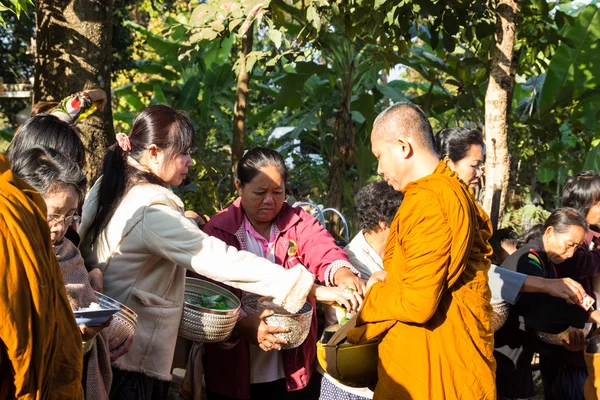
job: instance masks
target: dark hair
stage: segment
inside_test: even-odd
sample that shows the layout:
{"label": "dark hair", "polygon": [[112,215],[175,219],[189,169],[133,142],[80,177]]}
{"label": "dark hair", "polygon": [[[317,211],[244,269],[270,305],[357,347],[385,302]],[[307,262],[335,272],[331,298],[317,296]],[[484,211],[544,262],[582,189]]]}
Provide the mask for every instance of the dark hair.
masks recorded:
{"label": "dark hair", "polygon": [[39,114],[26,121],[15,135],[7,151],[7,155],[11,164],[25,151],[39,145],[53,149],[75,162],[83,169],[85,162],[85,152],[83,144],[78,134],[72,126],[54,116],[47,114]]}
{"label": "dark hair", "polygon": [[544,224],[538,224],[534,225],[521,236],[517,242],[517,247],[519,248],[521,247],[530,241],[536,238],[541,238],[544,233],[545,229],[544,228]]}
{"label": "dark hair", "polygon": [[[398,130],[407,131],[413,136],[420,145],[435,152],[435,142],[432,127],[424,112],[417,106],[408,102],[399,102],[387,108],[377,116],[373,124],[374,127],[381,123],[392,123],[392,128],[394,132],[387,132],[396,134]],[[391,128],[388,125],[388,130]]]}
{"label": "dark hair", "polygon": [[578,226],[582,228],[586,231],[588,230],[588,225],[586,219],[580,211],[576,209],[568,207],[564,207],[556,210],[550,215],[544,224],[544,233],[549,227],[553,227],[558,234],[565,233],[571,226]]}
{"label": "dark hair", "polygon": [[501,254],[502,250],[502,244],[505,243],[517,247],[519,237],[517,233],[511,228],[503,228],[495,231],[489,239],[489,243],[492,247],[494,255]]}
{"label": "dark hair", "polygon": [[355,215],[357,227],[361,230],[368,231],[376,231],[380,229],[379,223],[382,222],[389,228],[403,199],[402,192],[397,191],[383,180],[379,180],[370,183],[361,188],[355,197]]}
{"label": "dark hair", "polygon": [[236,175],[239,180],[242,187],[253,180],[259,173],[261,169],[270,166],[275,166],[283,178],[284,182],[287,182],[288,170],[283,158],[279,152],[268,148],[260,147],[256,147],[246,152],[243,157],[239,160],[236,170]]}
{"label": "dark hair", "polygon": [[567,179],[563,192],[562,207],[571,207],[577,209],[586,216],[588,213],[591,207],[600,202],[600,174],[595,171],[582,171]]}
{"label": "dark hair", "polygon": [[186,113],[164,105],[154,105],[145,109],[135,118],[129,137],[131,148],[130,152],[124,152],[117,143],[109,147],[103,162],[102,175],[98,198],[98,209],[90,228],[93,242],[105,227],[106,227],[125,194],[138,182],[147,182],[160,185],[165,185],[164,181],[153,173],[140,170],[127,162],[128,155],[138,162],[146,148],[153,144],[170,156],[184,153],[195,146],[195,133],[191,121]]}
{"label": "dark hair", "polygon": [[44,101],[33,104],[32,109],[30,115],[32,117],[42,113],[48,113],[58,106],[60,104],[59,102],[51,101]]}
{"label": "dark hair", "polygon": [[442,158],[447,157],[454,162],[457,162],[466,157],[472,145],[477,145],[484,146],[483,135],[479,130],[458,127],[454,128],[449,128],[439,131],[436,136],[436,150],[441,160]]}
{"label": "dark hair", "polygon": [[84,197],[86,186],[86,179],[80,167],[74,162],[57,151],[53,149],[43,146],[36,146],[23,152],[16,157],[11,165],[12,172],[35,189],[42,195],[53,192],[58,184],[69,186],[74,188],[78,194],[78,201],[80,204]]}

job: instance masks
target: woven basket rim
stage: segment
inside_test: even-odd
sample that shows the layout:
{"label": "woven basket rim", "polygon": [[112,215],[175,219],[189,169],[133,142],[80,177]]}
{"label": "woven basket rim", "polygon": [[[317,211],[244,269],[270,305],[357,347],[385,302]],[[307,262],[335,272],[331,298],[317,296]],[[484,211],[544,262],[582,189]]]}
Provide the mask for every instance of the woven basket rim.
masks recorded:
{"label": "woven basket rim", "polygon": [[213,314],[221,316],[227,316],[231,314],[237,314],[241,306],[240,300],[230,291],[220,286],[199,278],[186,277],[185,288],[185,292],[187,292],[189,285],[199,287],[205,287],[221,293],[234,303],[237,304],[235,308],[224,310],[218,310],[207,308],[189,303],[185,299],[185,293],[184,298],[185,307],[191,310],[208,314]]}

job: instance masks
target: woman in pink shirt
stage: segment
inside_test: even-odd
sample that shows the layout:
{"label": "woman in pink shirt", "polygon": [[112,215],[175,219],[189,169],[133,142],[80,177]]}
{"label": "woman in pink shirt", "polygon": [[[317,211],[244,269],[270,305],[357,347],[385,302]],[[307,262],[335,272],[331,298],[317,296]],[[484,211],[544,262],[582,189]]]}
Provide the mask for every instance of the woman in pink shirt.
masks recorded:
{"label": "woman in pink shirt", "polygon": [[[347,289],[354,307],[358,306],[365,287],[358,271],[352,267],[345,252],[335,244],[334,240],[316,219],[299,208],[293,208],[285,202],[285,186],[287,171],[283,158],[278,152],[265,148],[256,148],[247,152],[238,163],[236,185],[240,196],[232,205],[215,216],[206,225],[204,232],[218,238],[240,250],[245,250],[266,258],[285,268],[290,268],[300,263],[316,276],[317,280],[327,285]],[[272,313],[267,311],[240,318],[231,340],[238,341],[227,346],[220,344],[205,345],[203,358],[208,399],[278,399],[307,398],[307,386],[313,374],[317,336],[317,319],[314,310],[310,332],[304,343],[295,349],[278,351],[282,342],[273,335],[283,328],[267,325],[263,319]],[[228,288],[239,297],[246,294],[236,289]],[[314,300],[308,299],[315,308]]]}

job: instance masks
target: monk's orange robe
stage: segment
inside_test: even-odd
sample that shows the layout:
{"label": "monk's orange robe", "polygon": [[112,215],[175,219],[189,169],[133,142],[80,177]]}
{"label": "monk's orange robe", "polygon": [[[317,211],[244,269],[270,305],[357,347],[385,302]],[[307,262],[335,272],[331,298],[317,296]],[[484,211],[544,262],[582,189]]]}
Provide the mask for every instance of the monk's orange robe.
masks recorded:
{"label": "monk's orange robe", "polygon": [[432,174],[409,184],[404,189],[404,200],[391,226],[383,265],[388,273],[386,283],[376,283],[366,295],[356,328],[349,333],[349,340],[354,343],[380,336],[378,378],[374,399],[430,399],[434,400],[465,399],[495,399],[495,361],[493,357],[493,333],[491,325],[492,310],[487,275],[490,264],[486,257],[492,252],[487,240],[492,235],[488,217],[476,203],[468,188],[444,163],[440,163]]}
{"label": "monk's orange robe", "polygon": [[83,357],[81,335],[75,321],[67,296],[59,265],[51,245],[44,201],[38,193],[11,173],[7,159],[0,155],[0,276],[2,280],[0,287],[0,398],[35,399],[83,399],[82,379]]}

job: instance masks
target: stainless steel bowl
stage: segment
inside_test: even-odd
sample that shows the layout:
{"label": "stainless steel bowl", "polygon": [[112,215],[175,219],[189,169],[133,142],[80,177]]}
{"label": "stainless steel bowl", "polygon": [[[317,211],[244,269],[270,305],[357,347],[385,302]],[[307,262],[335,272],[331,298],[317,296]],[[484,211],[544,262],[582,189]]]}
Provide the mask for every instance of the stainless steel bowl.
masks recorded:
{"label": "stainless steel bowl", "polygon": [[134,333],[137,326],[137,315],[133,310],[119,302],[99,292],[95,292],[98,304],[103,308],[118,308],[121,310],[115,314],[114,313],[113,319],[109,327],[106,328],[108,336],[112,339],[117,337],[119,346],[126,340],[129,335]]}
{"label": "stainless steel bowl", "polygon": [[507,321],[509,314],[509,304],[505,301],[492,299],[491,303],[493,308],[492,321],[492,327],[494,332],[498,331],[505,323]]}
{"label": "stainless steel bowl", "polygon": [[538,339],[546,343],[554,345],[560,345],[562,346],[564,342],[568,343],[569,339],[569,335],[571,332],[578,331],[582,330],[586,337],[590,332],[592,327],[592,323],[586,323],[583,329],[573,328],[575,327],[570,327],[566,330],[560,333],[556,334],[552,334],[541,332],[537,332],[536,335]]}
{"label": "stainless steel bowl", "polygon": [[[306,339],[310,330],[313,312],[313,306],[306,301],[302,308],[296,314],[290,314],[276,313],[264,319],[268,325],[286,327],[290,331],[283,333],[276,333],[275,336],[286,341],[288,343],[280,345],[282,349],[291,349],[300,346]],[[259,312],[270,308],[267,303],[274,299],[271,297],[261,297],[256,295],[245,296],[242,301],[246,310],[252,312]]]}

